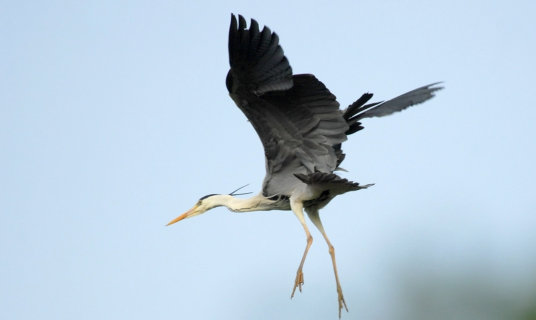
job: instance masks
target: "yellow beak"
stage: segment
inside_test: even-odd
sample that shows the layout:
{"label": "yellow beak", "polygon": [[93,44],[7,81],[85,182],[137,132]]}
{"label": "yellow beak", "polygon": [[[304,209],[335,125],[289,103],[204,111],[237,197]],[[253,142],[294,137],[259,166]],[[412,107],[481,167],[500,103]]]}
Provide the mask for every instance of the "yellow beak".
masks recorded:
{"label": "yellow beak", "polygon": [[168,226],[175,223],[180,221],[186,218],[191,214],[194,212],[197,207],[197,205],[195,205],[195,206],[186,212],[170,222],[165,226]]}

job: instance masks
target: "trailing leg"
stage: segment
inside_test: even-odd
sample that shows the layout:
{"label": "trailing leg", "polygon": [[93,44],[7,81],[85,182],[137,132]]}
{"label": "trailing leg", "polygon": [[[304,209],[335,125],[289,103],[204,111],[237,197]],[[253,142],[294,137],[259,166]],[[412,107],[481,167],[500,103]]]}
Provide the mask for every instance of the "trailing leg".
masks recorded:
{"label": "trailing leg", "polygon": [[330,242],[325,232],[320,219],[318,209],[311,207],[312,208],[307,208],[306,212],[313,223],[319,230],[322,234],[328,245],[330,254],[332,261],[336,282],[338,296],[339,310],[339,318],[341,318],[341,311],[343,307],[348,311],[344,298],[338,275],[337,267],[336,265],[335,250],[333,246]]}

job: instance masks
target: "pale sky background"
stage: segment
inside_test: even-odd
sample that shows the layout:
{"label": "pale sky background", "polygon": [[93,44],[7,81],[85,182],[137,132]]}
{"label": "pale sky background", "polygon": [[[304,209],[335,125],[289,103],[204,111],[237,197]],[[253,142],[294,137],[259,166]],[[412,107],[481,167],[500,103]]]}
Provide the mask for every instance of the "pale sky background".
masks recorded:
{"label": "pale sky background", "polygon": [[365,92],[374,92],[374,101],[385,100],[431,82],[446,81],[435,99],[390,117],[365,120],[365,128],[344,144],[346,177],[361,183],[377,183],[374,187],[339,197],[320,213],[327,232],[336,249],[341,282],[350,313],[343,312],[343,319],[502,319],[507,311],[519,312],[536,305],[536,58],[536,1],[279,1],[93,1],[89,3],[64,1],[3,1],[0,8],[0,319],[337,319],[337,299],[331,263],[326,244],[312,224],[314,241],[304,268],[305,282],[303,292],[289,298],[306,241],[303,229],[292,212],[231,213],[223,207],[166,228],[165,224],[191,207],[202,195],[228,192],[250,182],[247,191],[258,192],[265,174],[262,146],[250,124],[228,96],[224,81],[228,69],[227,36],[231,13],[241,14],[275,30],[295,73],[313,73],[347,106]]}

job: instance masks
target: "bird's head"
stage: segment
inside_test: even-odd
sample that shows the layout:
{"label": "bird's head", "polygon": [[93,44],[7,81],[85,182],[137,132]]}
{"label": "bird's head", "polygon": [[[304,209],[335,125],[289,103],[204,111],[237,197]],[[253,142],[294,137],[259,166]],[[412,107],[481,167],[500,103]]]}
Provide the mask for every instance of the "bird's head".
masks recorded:
{"label": "bird's head", "polygon": [[215,194],[211,194],[203,197],[199,199],[195,205],[189,210],[175,219],[168,223],[166,226],[168,226],[184,219],[193,217],[204,213],[209,210],[222,205],[220,199],[222,195]]}
{"label": "bird's head", "polygon": [[193,217],[204,213],[211,209],[221,206],[228,206],[231,199],[235,196],[240,195],[249,194],[252,192],[242,193],[235,193],[239,190],[247,186],[246,184],[245,186],[239,188],[229,194],[210,194],[203,197],[199,199],[195,205],[189,210],[175,219],[168,223],[166,226],[168,226],[184,219]]}

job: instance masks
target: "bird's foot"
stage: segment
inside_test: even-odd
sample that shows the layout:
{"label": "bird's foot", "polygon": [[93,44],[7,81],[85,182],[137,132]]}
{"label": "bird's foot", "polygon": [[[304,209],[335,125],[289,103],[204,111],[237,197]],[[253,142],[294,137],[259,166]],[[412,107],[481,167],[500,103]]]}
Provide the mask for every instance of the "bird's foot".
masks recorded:
{"label": "bird's foot", "polygon": [[295,283],[291,297],[291,299],[294,295],[296,288],[299,288],[300,293],[302,290],[302,288],[301,288],[304,283],[304,278],[302,270],[300,270],[302,269],[298,270],[297,275],[295,281]]}
{"label": "bird's foot", "polygon": [[348,309],[345,302],[342,290],[343,289],[339,286],[341,285],[337,285],[338,298],[339,308],[339,318],[341,318],[341,311],[343,307],[345,308],[348,313]]}

